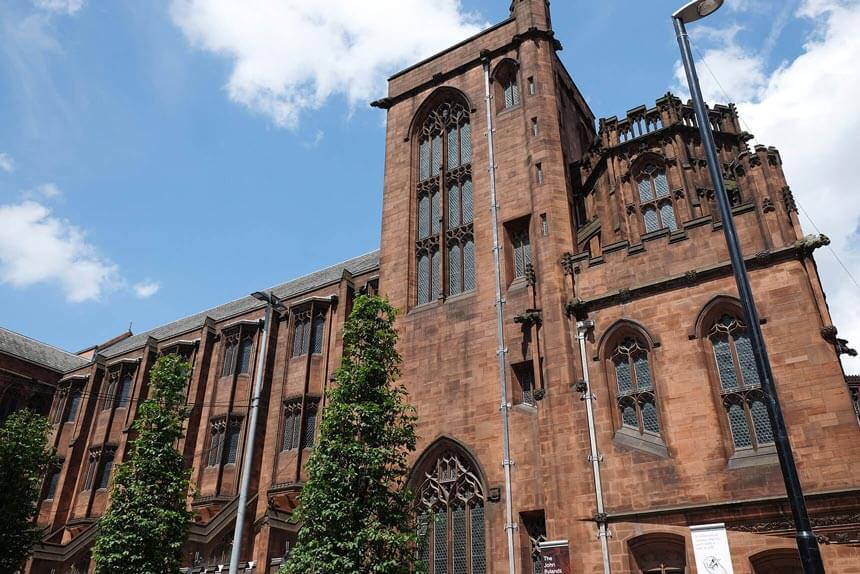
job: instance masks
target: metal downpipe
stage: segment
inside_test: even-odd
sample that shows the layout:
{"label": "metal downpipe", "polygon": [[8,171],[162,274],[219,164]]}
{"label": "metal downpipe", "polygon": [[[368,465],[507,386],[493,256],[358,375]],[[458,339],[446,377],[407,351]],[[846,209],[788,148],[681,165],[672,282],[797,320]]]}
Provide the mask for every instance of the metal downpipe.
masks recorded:
{"label": "metal downpipe", "polygon": [[513,531],[517,527],[513,520],[512,499],[512,483],[511,468],[513,464],[510,456],[509,413],[510,405],[508,400],[506,371],[507,363],[507,352],[504,331],[504,299],[502,295],[502,285],[498,220],[498,208],[496,186],[496,169],[494,155],[494,135],[492,105],[492,95],[490,85],[490,61],[488,56],[484,56],[482,60],[484,75],[488,154],[491,208],[491,220],[493,236],[493,248],[496,298],[495,302],[497,323],[499,382],[501,401],[500,407],[503,436],[503,465],[505,484],[505,526],[508,552],[509,574],[516,574],[515,548]]}
{"label": "metal downpipe", "polygon": [[611,574],[606,517],[604,505],[600,466],[602,460],[598,450],[593,405],[595,397],[592,391],[587,365],[586,336],[587,332],[595,326],[593,320],[586,320],[576,322],[577,333],[576,337],[579,343],[580,354],[582,366],[583,380],[585,388],[583,397],[586,407],[589,434],[590,452],[590,457],[593,475],[597,510],[598,536],[600,541],[603,560],[603,574]]}

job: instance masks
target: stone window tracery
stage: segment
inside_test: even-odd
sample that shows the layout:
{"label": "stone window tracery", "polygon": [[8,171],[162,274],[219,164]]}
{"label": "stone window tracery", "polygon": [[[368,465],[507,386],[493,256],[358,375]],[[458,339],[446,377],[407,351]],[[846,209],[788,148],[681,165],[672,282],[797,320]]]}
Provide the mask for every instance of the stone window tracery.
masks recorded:
{"label": "stone window tracery", "polygon": [[448,451],[436,459],[432,467],[425,473],[423,482],[418,489],[418,503],[419,557],[431,574],[485,574],[487,569],[484,516],[484,505],[485,499],[482,484],[475,471],[466,460],[453,451]]}
{"label": "stone window tracery", "polygon": [[236,327],[225,334],[224,351],[224,358],[221,375],[222,377],[229,376],[236,374],[250,374],[250,364],[253,347],[253,330]]}
{"label": "stone window tracery", "polygon": [[637,180],[637,185],[639,206],[643,217],[645,233],[666,229],[673,231],[678,228],[676,216],[665,169],[649,163],[640,170]]}
{"label": "stone window tracery", "polygon": [[468,110],[460,103],[445,102],[435,108],[425,119],[418,136],[418,164],[416,244],[417,304],[475,289],[475,251],[473,229],[473,196],[471,162],[472,158],[472,133]]}
{"label": "stone window tracery", "polygon": [[308,353],[317,354],[321,354],[323,347],[323,339],[325,327],[325,317],[322,311],[312,316],[311,310],[306,310],[296,313],[294,323],[292,354],[293,357],[301,356]]}
{"label": "stone window tracery", "polygon": [[712,326],[709,336],[711,342],[716,369],[718,375],[722,402],[726,412],[735,449],[751,449],[756,450],[761,446],[774,444],[774,439],[764,395],[760,388],[760,380],[746,326],[739,318],[731,314],[723,314]]}
{"label": "stone window tracery", "polygon": [[206,453],[207,467],[215,467],[225,464],[235,464],[237,459],[241,429],[242,418],[232,415],[228,417],[219,417],[210,421],[210,428],[209,447]]}
{"label": "stone window tracery", "polygon": [[314,445],[319,399],[315,397],[308,397],[305,404],[304,420],[302,416],[302,399],[292,399],[284,403],[284,419],[282,447],[281,451],[286,451],[301,448],[312,448]]}
{"label": "stone window tracery", "polygon": [[136,370],[135,366],[125,363],[108,371],[107,378],[108,384],[106,393],[102,403],[102,410],[108,410],[112,408],[126,408],[130,403],[134,382],[134,374]]}
{"label": "stone window tracery", "polygon": [[611,371],[614,375],[616,399],[622,426],[641,434],[648,433],[660,435],[660,426],[657,413],[653,374],[651,369],[649,348],[639,337],[627,336],[613,347],[610,357]]}

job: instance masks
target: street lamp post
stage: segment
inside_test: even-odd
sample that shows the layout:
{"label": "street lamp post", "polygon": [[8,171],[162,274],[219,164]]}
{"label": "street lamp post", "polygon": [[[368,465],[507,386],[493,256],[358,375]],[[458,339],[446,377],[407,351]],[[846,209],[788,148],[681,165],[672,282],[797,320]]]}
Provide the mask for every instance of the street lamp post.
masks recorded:
{"label": "street lamp post", "polygon": [[673,14],[673,20],[709,170],[719,208],[722,225],[738,291],[746,319],[751,343],[774,434],[774,440],[796,529],[796,540],[805,574],[823,574],[824,569],[816,537],[812,530],[783,415],[781,409],[767,352],[758,314],[733,220],[730,201],[725,189],[712,131],[699,84],[685,25],[713,13],[723,4],[723,0],[693,0],[682,7]]}
{"label": "street lamp post", "polygon": [[262,390],[269,333],[271,329],[272,316],[275,310],[281,310],[285,308],[278,298],[272,293],[255,292],[251,296],[266,303],[259,349],[257,355],[257,363],[255,371],[255,383],[249,409],[248,435],[244,450],[238,504],[229,569],[229,574],[237,574],[241,550],[242,534],[244,526],[251,472],[260,398]]}

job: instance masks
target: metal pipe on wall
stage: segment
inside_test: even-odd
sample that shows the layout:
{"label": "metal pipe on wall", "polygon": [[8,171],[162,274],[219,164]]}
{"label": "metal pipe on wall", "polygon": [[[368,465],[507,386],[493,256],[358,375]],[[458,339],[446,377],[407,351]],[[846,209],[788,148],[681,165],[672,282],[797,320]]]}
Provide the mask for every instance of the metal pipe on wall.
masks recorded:
{"label": "metal pipe on wall", "polygon": [[503,440],[503,465],[505,484],[505,528],[507,540],[509,570],[510,574],[516,574],[515,548],[513,530],[517,527],[513,520],[512,499],[512,477],[511,468],[513,464],[510,454],[509,419],[510,404],[508,400],[507,383],[507,352],[504,331],[504,299],[502,293],[502,285],[498,212],[499,208],[496,191],[496,169],[494,155],[492,95],[490,85],[490,58],[485,54],[482,58],[484,75],[488,154],[491,208],[491,221],[493,236],[493,248],[496,298],[495,302],[496,310],[498,347],[499,383],[501,399],[500,409],[502,422]]}
{"label": "metal pipe on wall", "polygon": [[600,465],[602,461],[598,450],[593,405],[595,398],[591,388],[589,374],[587,366],[586,335],[594,326],[594,320],[586,320],[576,322],[577,332],[576,336],[579,343],[581,361],[582,365],[583,380],[585,387],[583,400],[585,400],[589,434],[590,451],[597,509],[598,535],[600,541],[603,560],[603,574],[611,574],[608,540],[608,535],[603,496]]}

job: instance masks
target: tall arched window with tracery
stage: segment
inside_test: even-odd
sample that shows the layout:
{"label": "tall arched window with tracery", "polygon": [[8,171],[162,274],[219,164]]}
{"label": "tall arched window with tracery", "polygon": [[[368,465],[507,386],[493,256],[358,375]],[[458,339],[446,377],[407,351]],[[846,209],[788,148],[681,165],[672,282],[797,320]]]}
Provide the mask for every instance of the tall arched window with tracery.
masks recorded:
{"label": "tall arched window with tracery", "polygon": [[474,289],[475,285],[475,253],[473,225],[472,170],[472,134],[468,109],[462,103],[446,102],[433,109],[422,124],[418,137],[418,162],[416,247],[417,303],[421,304]]}
{"label": "tall arched window with tracery", "polygon": [[665,169],[650,162],[640,170],[637,180],[639,205],[644,218],[644,228],[646,233],[666,229],[673,231],[677,229],[677,220],[666,174]]}
{"label": "tall arched window with tracery", "polygon": [[622,427],[632,430],[640,434],[648,433],[660,435],[660,426],[658,420],[654,384],[648,347],[640,337],[626,336],[612,346],[610,358],[611,370],[614,374],[616,398],[621,419]]}
{"label": "tall arched window with tracery", "polygon": [[452,451],[448,451],[436,459],[432,466],[424,473],[423,481],[418,489],[418,510],[419,558],[424,563],[429,574],[485,574],[487,570],[484,505],[485,501],[484,491],[476,471],[465,458]]}
{"label": "tall arched window with tracery", "polygon": [[735,449],[756,449],[775,443],[764,395],[760,388],[760,380],[746,326],[736,315],[727,313],[722,315],[712,326],[709,334],[718,375],[723,405],[726,411]]}

